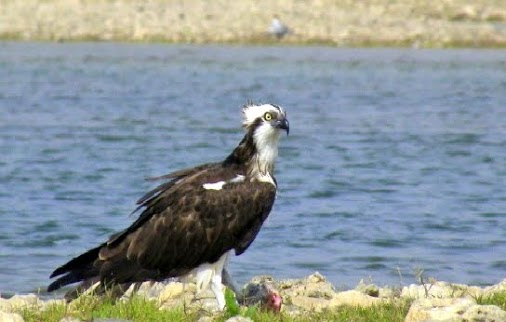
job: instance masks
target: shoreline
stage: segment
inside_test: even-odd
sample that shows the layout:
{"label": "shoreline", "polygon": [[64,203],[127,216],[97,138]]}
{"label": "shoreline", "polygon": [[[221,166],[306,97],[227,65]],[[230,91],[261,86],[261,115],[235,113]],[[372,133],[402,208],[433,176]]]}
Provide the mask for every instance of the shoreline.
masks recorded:
{"label": "shoreline", "polygon": [[[297,279],[276,280],[270,276],[256,276],[240,290],[241,295],[250,302],[241,306],[227,302],[226,312],[218,312],[214,294],[209,290],[196,293],[196,285],[192,283],[183,284],[179,282],[150,283],[146,281],[134,292],[132,287],[116,302],[84,293],[76,300],[68,304],[59,296],[45,297],[39,294],[15,295],[8,299],[0,298],[0,320],[9,318],[9,321],[73,321],[94,320],[94,311],[103,301],[107,307],[108,316],[100,318],[117,318],[131,320],[140,320],[134,316],[115,316],[121,312],[138,311],[142,313],[146,306],[158,314],[180,314],[179,319],[190,319],[207,322],[216,320],[225,321],[230,315],[234,316],[252,314],[261,309],[266,287],[276,290],[282,299],[281,313],[268,312],[260,321],[270,321],[274,318],[288,319],[288,321],[304,321],[322,318],[326,320],[335,320],[338,314],[358,314],[360,320],[372,320],[377,321],[378,313],[385,318],[378,321],[399,321],[410,322],[427,321],[506,321],[506,279],[497,284],[485,287],[465,285],[420,278],[419,283],[402,286],[388,286],[380,287],[363,280],[352,290],[337,290],[321,273],[316,272],[306,277]],[[154,320],[160,320],[161,316],[155,316]],[[118,312],[114,311],[114,306],[118,306]]]}
{"label": "shoreline", "polygon": [[[0,40],[59,41],[104,41],[209,44],[248,44],[317,45],[343,47],[395,47],[440,48],[470,47],[477,48],[506,48],[506,9],[500,0],[480,0],[470,4],[465,0],[451,0],[440,3],[411,0],[396,2],[385,0],[369,0],[365,2],[321,0],[310,4],[302,1],[292,0],[277,2],[263,0],[256,2],[218,0],[211,2],[197,0],[185,1],[152,0],[144,2],[133,0],[75,0],[71,1],[57,0],[42,1],[38,0],[14,1],[0,0]],[[267,32],[275,14],[290,28],[291,32],[279,40]]]}

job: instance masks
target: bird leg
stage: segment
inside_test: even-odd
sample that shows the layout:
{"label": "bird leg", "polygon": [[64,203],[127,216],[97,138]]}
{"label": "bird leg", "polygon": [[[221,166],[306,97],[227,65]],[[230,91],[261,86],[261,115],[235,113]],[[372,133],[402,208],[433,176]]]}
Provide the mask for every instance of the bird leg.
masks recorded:
{"label": "bird leg", "polygon": [[237,296],[239,295],[239,291],[230,274],[226,268],[224,268],[222,272],[222,277],[223,285],[224,285],[231,289],[236,295]]}
{"label": "bird leg", "polygon": [[211,279],[211,283],[210,287],[214,294],[218,303],[218,310],[223,311],[226,305],[224,292],[224,288],[222,282],[222,278],[221,274],[215,274]]}

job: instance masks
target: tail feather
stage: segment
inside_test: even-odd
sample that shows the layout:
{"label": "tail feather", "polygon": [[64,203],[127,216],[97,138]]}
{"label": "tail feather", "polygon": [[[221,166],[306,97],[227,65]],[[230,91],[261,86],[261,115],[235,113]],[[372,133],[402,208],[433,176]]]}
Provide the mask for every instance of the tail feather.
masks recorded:
{"label": "tail feather", "polygon": [[75,273],[71,272],[59,278],[48,286],[47,291],[51,292],[60,288],[66,285],[82,281],[83,279],[81,272],[77,272]]}
{"label": "tail feather", "polygon": [[[74,258],[54,271],[50,276],[50,278],[60,276],[57,280],[53,282],[48,286],[47,291],[50,292],[58,289],[64,286],[75,283],[88,280],[96,279],[99,274],[99,267],[95,267],[95,261],[97,260],[100,249],[103,245],[101,245],[92,249],[79,256]],[[89,284],[87,283],[83,283],[82,285]]]}
{"label": "tail feather", "polygon": [[68,292],[64,297],[69,301],[73,300],[86,291],[96,283],[100,282],[98,286],[93,290],[94,294],[109,294],[119,298],[128,288],[132,284],[149,280],[154,281],[162,280],[166,278],[166,274],[158,270],[152,270],[143,268],[137,263],[126,258],[124,254],[120,252],[115,256],[102,260],[99,257],[99,251],[108,245],[105,243],[74,258],[65,264],[58,268],[51,274],[51,278],[58,277],[55,281],[50,284],[47,288],[48,292],[54,291],[64,286],[75,283],[82,282],[73,290]]}
{"label": "tail feather", "polygon": [[77,269],[79,271],[88,266],[91,270],[94,260],[98,259],[98,255],[101,248],[107,244],[103,244],[86,252],[77,257],[74,258],[65,264],[58,268],[51,274],[50,278],[52,278],[66,273],[70,273]]}
{"label": "tail feather", "polygon": [[[85,280],[75,288],[70,290],[66,293],[64,297],[67,302],[70,302],[76,299],[81,295],[88,291],[90,289],[92,289],[95,284],[100,281],[99,276]],[[98,285],[97,288],[93,289],[93,292],[97,291],[97,293],[101,293],[99,289],[101,285]]]}

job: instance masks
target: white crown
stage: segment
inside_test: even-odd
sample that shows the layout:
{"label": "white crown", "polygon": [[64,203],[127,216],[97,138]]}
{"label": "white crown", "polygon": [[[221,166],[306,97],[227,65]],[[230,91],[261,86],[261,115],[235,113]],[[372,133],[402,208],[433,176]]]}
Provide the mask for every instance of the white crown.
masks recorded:
{"label": "white crown", "polygon": [[267,112],[273,112],[283,114],[281,115],[286,116],[284,109],[279,106],[270,104],[254,105],[256,104],[247,104],[243,109],[243,113],[244,117],[243,124],[244,127],[248,127],[253,124],[255,120],[263,116]]}

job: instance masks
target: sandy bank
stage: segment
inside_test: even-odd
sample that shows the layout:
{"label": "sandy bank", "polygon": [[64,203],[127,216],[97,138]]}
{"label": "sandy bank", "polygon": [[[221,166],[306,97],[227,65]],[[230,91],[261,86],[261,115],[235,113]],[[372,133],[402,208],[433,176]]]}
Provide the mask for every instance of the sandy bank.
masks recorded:
{"label": "sandy bank", "polygon": [[127,0],[22,0],[0,0],[0,38],[24,40],[105,40],[128,41],[155,41],[193,43],[253,43],[278,42],[265,33],[275,13],[294,31],[280,41],[289,44],[306,44],[311,43],[348,46],[394,45],[399,46],[434,47],[468,46],[473,47],[489,47],[506,46],[506,7],[503,0],[480,0],[471,2],[467,0],[426,1],[411,0],[401,1],[379,0],[356,1],[348,0],[335,1],[331,0],[307,1],[294,0],[276,1],[233,1],[219,0],[215,1]]}

